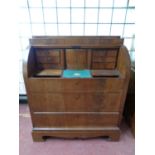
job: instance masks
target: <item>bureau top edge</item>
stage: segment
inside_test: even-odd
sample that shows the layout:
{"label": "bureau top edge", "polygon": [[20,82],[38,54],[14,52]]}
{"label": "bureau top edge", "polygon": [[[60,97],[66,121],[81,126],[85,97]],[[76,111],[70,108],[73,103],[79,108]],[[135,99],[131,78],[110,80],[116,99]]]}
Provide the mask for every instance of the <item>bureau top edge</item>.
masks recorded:
{"label": "bureau top edge", "polygon": [[118,37],[89,37],[85,36],[81,37],[74,37],[70,36],[66,37],[59,37],[55,36],[57,37],[34,37],[30,39],[29,40],[30,46],[35,47],[49,47],[54,48],[58,47],[65,48],[71,48],[75,47],[86,48],[100,48],[121,47],[119,46],[123,45],[124,39],[122,39]]}

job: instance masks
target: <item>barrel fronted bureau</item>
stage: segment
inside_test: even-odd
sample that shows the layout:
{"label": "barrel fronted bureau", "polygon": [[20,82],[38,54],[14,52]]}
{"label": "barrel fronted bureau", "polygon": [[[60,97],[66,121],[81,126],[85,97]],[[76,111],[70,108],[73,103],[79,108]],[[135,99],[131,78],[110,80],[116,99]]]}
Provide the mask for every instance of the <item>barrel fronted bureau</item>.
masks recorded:
{"label": "barrel fronted bureau", "polygon": [[33,127],[32,132],[33,141],[42,141],[47,137],[80,138],[85,138],[103,136],[107,136],[111,138],[111,140],[119,140],[120,134],[120,124],[129,81],[130,73],[130,60],[127,48],[123,44],[123,39],[117,36],[108,37],[108,36],[97,37],[89,36],[67,36],[69,37],[62,36],[58,37],[50,36],[35,36],[30,39],[30,46],[28,54],[23,61],[23,74],[28,98],[28,102],[30,110],[32,123]]}

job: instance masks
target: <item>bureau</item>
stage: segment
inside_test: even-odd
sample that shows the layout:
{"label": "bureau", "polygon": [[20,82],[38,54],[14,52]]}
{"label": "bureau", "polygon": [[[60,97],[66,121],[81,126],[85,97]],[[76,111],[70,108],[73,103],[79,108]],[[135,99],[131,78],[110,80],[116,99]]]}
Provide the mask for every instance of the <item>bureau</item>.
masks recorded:
{"label": "bureau", "polygon": [[23,64],[23,73],[27,94],[33,128],[32,131],[32,136],[34,141],[42,141],[48,137],[79,138],[87,138],[92,137],[107,136],[112,140],[116,141],[119,140],[120,134],[120,128],[119,126],[121,121],[130,75],[130,60],[127,48],[123,44],[123,40],[118,36],[70,36],[33,36],[30,40],[30,46],[26,56],[24,57]]}

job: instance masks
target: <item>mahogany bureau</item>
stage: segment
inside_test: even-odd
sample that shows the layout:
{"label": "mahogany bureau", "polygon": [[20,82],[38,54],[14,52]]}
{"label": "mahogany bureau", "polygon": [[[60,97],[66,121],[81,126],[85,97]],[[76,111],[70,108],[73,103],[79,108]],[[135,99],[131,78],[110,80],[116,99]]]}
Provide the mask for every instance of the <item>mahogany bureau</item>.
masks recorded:
{"label": "mahogany bureau", "polygon": [[118,36],[99,36],[101,37],[93,36],[58,36],[60,37],[52,36],[35,36],[30,39],[30,46],[28,54],[24,59],[23,64],[23,72],[31,116],[33,126],[32,135],[34,141],[42,141],[48,137],[79,138],[85,138],[103,136],[107,136],[115,141],[119,140],[120,134],[120,124],[130,76],[130,60],[127,48],[123,44],[123,40]]}

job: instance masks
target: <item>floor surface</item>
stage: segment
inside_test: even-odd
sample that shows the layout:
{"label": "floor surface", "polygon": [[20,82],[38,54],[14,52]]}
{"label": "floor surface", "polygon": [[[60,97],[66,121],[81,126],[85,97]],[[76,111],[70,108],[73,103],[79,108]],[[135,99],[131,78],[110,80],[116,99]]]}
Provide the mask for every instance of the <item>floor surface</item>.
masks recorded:
{"label": "floor surface", "polygon": [[19,155],[134,155],[135,149],[135,141],[128,127],[125,123],[122,123],[121,128],[121,134],[120,141],[116,142],[108,141],[107,139],[101,138],[97,138],[84,140],[76,139],[71,140],[54,138],[48,139],[44,142],[34,142],[32,141],[31,132],[32,126],[29,112],[28,105],[26,104],[20,104],[19,115],[20,131],[19,136],[20,134],[19,140],[20,144],[19,149]]}

